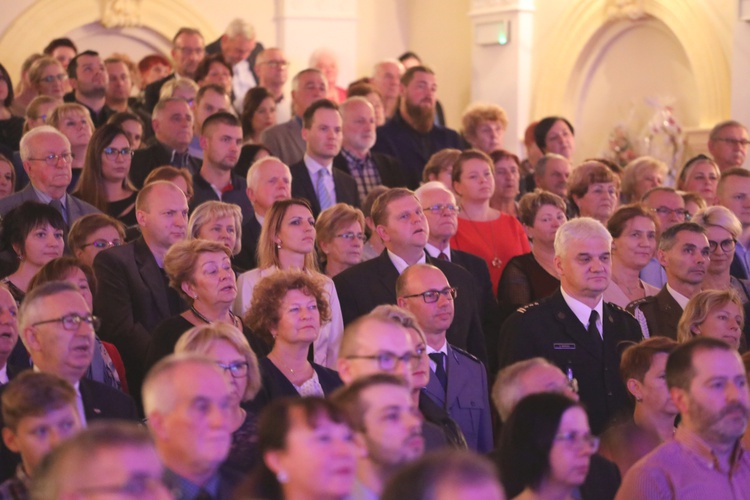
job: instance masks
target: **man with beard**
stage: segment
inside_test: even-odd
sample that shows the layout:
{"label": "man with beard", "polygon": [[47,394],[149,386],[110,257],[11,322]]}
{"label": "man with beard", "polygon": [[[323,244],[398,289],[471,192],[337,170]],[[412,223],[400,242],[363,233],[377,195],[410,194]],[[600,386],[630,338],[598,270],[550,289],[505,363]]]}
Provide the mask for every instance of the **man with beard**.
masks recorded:
{"label": "man with beard", "polygon": [[361,499],[376,498],[380,495],[385,484],[400,467],[420,457],[424,450],[424,441],[421,430],[421,417],[410,395],[410,388],[406,381],[399,377],[386,373],[379,373],[354,380],[348,385],[337,390],[331,397],[332,402],[341,408],[347,421],[354,432],[354,441],[361,451],[358,456],[356,480],[351,497]]}
{"label": "man with beard", "polygon": [[400,89],[401,97],[399,107],[393,118],[377,129],[377,140],[372,150],[392,155],[397,158],[403,166],[408,188],[415,189],[419,186],[425,164],[434,153],[446,148],[462,149],[460,136],[456,131],[434,124],[437,87],[435,73],[425,66],[415,66],[406,71],[402,77]]}
{"label": "man with beard", "polygon": [[356,181],[360,200],[364,200],[369,192],[375,187],[381,185],[389,187],[404,187],[406,183],[400,166],[397,160],[392,156],[370,151],[376,140],[375,110],[368,100],[360,95],[348,99],[339,106],[342,115],[343,139],[341,153],[334,158],[333,166],[351,175]]}
{"label": "man with beard", "polygon": [[750,483],[750,453],[741,447],[740,440],[747,426],[750,413],[750,398],[744,366],[736,350],[721,340],[699,336],[680,346],[669,356],[666,367],[666,377],[671,396],[682,417],[673,441],[663,444],[634,465],[625,476],[616,500],[639,499],[665,499],[748,498],[747,488]]}
{"label": "man with beard", "polygon": [[691,222],[684,222],[675,225],[663,232],[660,238],[657,257],[667,276],[667,282],[657,294],[633,301],[625,308],[634,315],[639,322],[645,337],[660,335],[676,340],[677,327],[683,311],[690,299],[700,292],[710,258],[709,244],[704,229],[698,224]]}
{"label": "man with beard", "polygon": [[253,210],[246,193],[246,180],[232,172],[238,160],[242,143],[242,129],[238,118],[233,114],[226,112],[220,112],[210,116],[203,122],[200,141],[204,154],[201,169],[193,178],[194,195],[191,201],[191,211],[202,203],[211,200],[237,204],[242,210],[243,220],[249,219],[253,215]]}
{"label": "man with beard", "polygon": [[116,112],[106,106],[106,92],[109,81],[108,74],[98,53],[87,49],[72,59],[67,69],[69,80],[73,91],[67,94],[63,98],[65,102],[75,102],[86,106],[96,129],[103,124]]}

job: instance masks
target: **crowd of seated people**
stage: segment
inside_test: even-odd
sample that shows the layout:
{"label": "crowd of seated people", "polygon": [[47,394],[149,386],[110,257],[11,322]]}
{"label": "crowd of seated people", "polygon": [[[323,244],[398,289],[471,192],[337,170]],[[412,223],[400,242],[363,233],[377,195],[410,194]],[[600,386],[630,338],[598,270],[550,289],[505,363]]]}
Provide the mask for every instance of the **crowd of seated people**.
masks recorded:
{"label": "crowd of seated people", "polygon": [[[311,47],[308,67],[293,67],[280,47],[262,47],[251,24],[236,18],[215,42],[190,27],[177,30],[169,57],[155,53],[135,62],[125,54],[100,54],[61,37],[25,60],[17,87],[0,63],[0,499],[80,498],[101,495],[197,499],[294,498],[664,499],[745,498],[750,480],[750,397],[746,367],[750,362],[750,171],[743,168],[750,140],[745,126],[729,119],[711,129],[706,151],[677,166],[675,175],[657,158],[642,155],[623,167],[596,157],[577,163],[574,123],[562,116],[541,117],[525,130],[525,158],[503,148],[509,116],[496,103],[470,103],[462,117],[447,117],[436,96],[440,76],[412,52],[374,63],[373,72],[348,84],[340,79],[336,50]],[[445,125],[461,121],[460,132]]]}

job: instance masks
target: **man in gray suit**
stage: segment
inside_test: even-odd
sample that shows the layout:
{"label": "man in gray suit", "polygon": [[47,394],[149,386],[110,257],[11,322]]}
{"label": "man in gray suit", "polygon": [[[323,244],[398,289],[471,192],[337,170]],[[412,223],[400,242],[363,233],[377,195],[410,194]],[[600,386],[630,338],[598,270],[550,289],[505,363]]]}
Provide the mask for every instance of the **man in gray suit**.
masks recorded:
{"label": "man in gray suit", "polygon": [[305,111],[313,102],[326,97],[327,91],[326,81],[320,70],[309,68],[296,73],[292,81],[292,108],[294,116],[288,121],[266,129],[261,135],[261,142],[278,158],[287,165],[292,165],[302,160],[306,147],[305,141],[302,137],[302,117]]}
{"label": "man in gray suit", "polygon": [[454,319],[454,299],[458,290],[452,287],[440,269],[428,264],[416,264],[407,268],[399,277],[396,283],[396,289],[398,305],[414,314],[423,330],[427,340],[427,351],[430,358],[430,380],[423,390],[435,403],[444,408],[457,423],[463,432],[470,449],[484,454],[494,448],[492,432],[491,411],[488,396],[487,374],[483,364],[472,355],[447,343],[446,332]]}
{"label": "man in gray suit", "polygon": [[67,137],[51,126],[42,126],[34,129],[22,137],[20,144],[20,153],[24,168],[28,175],[30,182],[23,190],[0,200],[0,215],[4,216],[12,209],[26,201],[33,201],[51,205],[61,212],[68,227],[77,219],[87,214],[99,212],[95,207],[66,193],[66,191],[73,175],[71,169],[72,161],[71,145]]}

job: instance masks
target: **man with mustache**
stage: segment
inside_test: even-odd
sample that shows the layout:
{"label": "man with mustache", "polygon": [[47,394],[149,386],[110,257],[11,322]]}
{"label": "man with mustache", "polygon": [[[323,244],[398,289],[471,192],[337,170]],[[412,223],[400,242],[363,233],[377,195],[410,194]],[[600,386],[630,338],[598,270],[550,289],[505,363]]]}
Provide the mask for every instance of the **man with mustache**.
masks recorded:
{"label": "man with mustache", "polygon": [[73,102],[81,104],[88,109],[93,123],[96,128],[104,124],[116,112],[106,105],[106,92],[109,82],[109,77],[104,65],[98,53],[94,51],[88,50],[79,54],[70,61],[67,70],[69,81],[74,90],[63,97],[64,102]]}
{"label": "man with mustache", "polygon": [[427,66],[416,66],[407,70],[401,78],[399,107],[393,118],[377,129],[377,141],[373,147],[374,151],[389,154],[397,158],[403,166],[408,188],[415,189],[419,186],[425,164],[434,153],[446,148],[462,149],[460,137],[456,131],[434,124],[436,103],[437,85],[435,73]]}
{"label": "man with mustache", "polygon": [[616,500],[635,499],[664,499],[747,498],[747,487],[750,482],[750,453],[741,447],[740,440],[747,427],[750,410],[750,398],[744,366],[736,350],[721,340],[700,336],[680,346],[670,354],[666,367],[666,377],[671,396],[682,417],[673,441],[663,444],[634,465],[626,474]]}
{"label": "man with mustache", "polygon": [[675,225],[663,232],[660,239],[657,254],[659,262],[666,272],[667,282],[656,295],[636,300],[629,304],[626,309],[636,317],[646,338],[657,335],[665,336],[676,340],[677,326],[683,311],[689,300],[700,291],[710,257],[710,250],[705,231],[700,225],[690,222],[684,222]]}
{"label": "man with mustache", "polygon": [[248,220],[254,213],[246,192],[246,180],[233,172],[233,168],[237,163],[242,145],[242,129],[239,121],[233,114],[226,112],[218,112],[208,117],[203,123],[200,140],[204,155],[201,169],[193,178],[194,195],[191,201],[191,211],[201,204],[207,201],[221,201],[238,205],[242,210],[243,220]]}

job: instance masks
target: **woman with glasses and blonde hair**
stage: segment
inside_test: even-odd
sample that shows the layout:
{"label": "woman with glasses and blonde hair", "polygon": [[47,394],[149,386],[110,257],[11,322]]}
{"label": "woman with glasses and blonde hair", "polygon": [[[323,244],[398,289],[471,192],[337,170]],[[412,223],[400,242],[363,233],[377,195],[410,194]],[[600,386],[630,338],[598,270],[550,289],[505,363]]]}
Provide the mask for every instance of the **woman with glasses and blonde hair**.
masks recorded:
{"label": "woman with glasses and blonde hair", "polygon": [[331,313],[327,298],[328,294],[323,277],[295,269],[277,271],[261,279],[254,288],[251,305],[246,317],[246,321],[254,333],[262,338],[270,348],[268,356],[260,361],[263,388],[257,398],[259,404],[265,404],[276,398],[288,396],[326,396],[342,384],[337,372],[309,360],[310,348],[317,339],[323,324],[330,321]]}
{"label": "woman with glasses and blonde hair", "polygon": [[234,312],[243,318],[247,316],[254,304],[255,288],[259,281],[281,270],[299,270],[319,279],[323,285],[330,314],[329,320],[323,321],[314,345],[314,359],[317,364],[331,368],[335,367],[343,330],[343,320],[340,304],[333,281],[328,277],[318,272],[315,251],[315,223],[309,203],[302,199],[289,199],[275,202],[265,216],[257,246],[258,260],[258,267],[240,275],[237,281],[237,297],[234,307]]}
{"label": "woman with glasses and blonde hair", "polygon": [[188,239],[200,239],[219,242],[225,245],[233,257],[241,251],[242,215],[240,207],[233,203],[228,203],[212,200],[198,205],[190,216],[188,223]]}
{"label": "woman with glasses and blonde hair", "polygon": [[28,77],[32,87],[39,95],[46,95],[55,98],[61,103],[66,90],[66,84],[68,79],[68,75],[60,62],[49,56],[38,58],[29,69]]}
{"label": "woman with glasses and blonde hair", "polygon": [[747,342],[743,332],[745,313],[743,305],[735,290],[727,289],[725,290],[708,290],[700,292],[690,300],[684,310],[677,329],[677,341],[683,344],[697,335],[717,338],[726,342],[743,353],[746,349]]}
{"label": "woman with glasses and blonde hair", "polygon": [[362,211],[345,203],[337,203],[320,213],[315,225],[317,237],[317,247],[320,251],[322,264],[322,270],[324,274],[331,278],[343,271],[361,262],[362,258],[365,237],[365,220]]}
{"label": "woman with glasses and blonde hair", "polygon": [[128,178],[133,154],[126,132],[118,126],[106,123],[95,131],[86,152],[83,171],[76,187],[72,194],[96,207],[103,212],[117,219],[128,227],[137,225],[135,210],[135,200],[138,193]]}
{"label": "woman with glasses and blonde hair", "polygon": [[230,388],[234,403],[231,408],[233,433],[231,449],[224,465],[243,473],[249,472],[259,461],[257,442],[258,409],[252,402],[262,386],[257,357],[242,332],[234,326],[221,322],[196,326],[186,331],[178,340],[174,349],[174,353],[196,353],[204,355],[214,361],[224,374]]}

